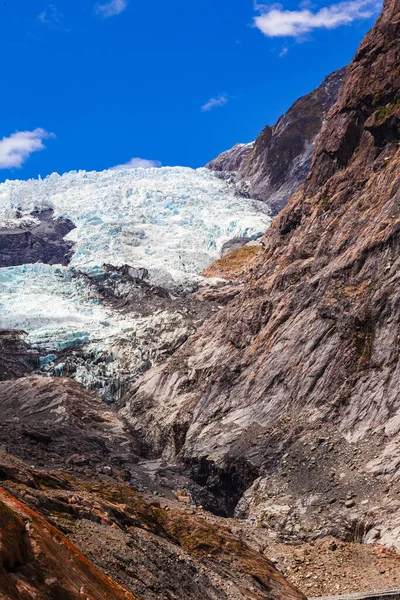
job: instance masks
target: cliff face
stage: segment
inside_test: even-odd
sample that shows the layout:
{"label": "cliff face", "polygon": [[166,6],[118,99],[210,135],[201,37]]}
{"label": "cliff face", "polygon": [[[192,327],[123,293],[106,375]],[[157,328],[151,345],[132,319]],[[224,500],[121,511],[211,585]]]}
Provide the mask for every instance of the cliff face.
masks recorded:
{"label": "cliff face", "polygon": [[[400,544],[398,529],[400,521],[396,495],[400,461],[399,346],[400,208],[400,6],[398,0],[386,0],[382,15],[362,43],[347,73],[339,100],[330,113],[317,144],[310,175],[263,238],[263,248],[249,270],[243,291],[195,334],[166,364],[147,373],[126,401],[125,416],[157,454],[180,457],[195,478],[217,495],[228,514],[238,501],[237,514],[257,520],[276,535],[286,538],[335,534],[347,538],[358,535]],[[236,483],[230,490],[227,480]]]}
{"label": "cliff face", "polygon": [[295,102],[285,115],[280,118],[274,127],[266,126],[253,144],[238,144],[206,165],[209,169],[227,172],[236,171],[236,185],[239,191],[257,199],[265,201],[270,207],[273,215],[277,214],[285,205],[290,196],[306,178],[310,168],[315,142],[328,111],[337,100],[346,70],[342,69],[327,77],[317,89]]}

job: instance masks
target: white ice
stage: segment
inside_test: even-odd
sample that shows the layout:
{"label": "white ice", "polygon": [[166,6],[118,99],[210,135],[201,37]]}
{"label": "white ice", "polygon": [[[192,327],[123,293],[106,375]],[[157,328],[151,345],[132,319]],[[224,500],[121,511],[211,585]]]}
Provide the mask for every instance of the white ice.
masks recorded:
{"label": "white ice", "polygon": [[[138,169],[97,172],[73,172],[62,175],[54,174],[43,180],[7,181],[0,185],[0,226],[24,223],[15,219],[17,209],[27,216],[34,208],[53,207],[55,215],[70,218],[78,227],[66,237],[76,243],[71,266],[91,270],[105,263],[116,265],[128,264],[149,269],[159,284],[171,277],[178,283],[195,277],[217,257],[223,243],[236,236],[250,236],[264,231],[271,221],[264,204],[237,196],[229,185],[205,169],[178,168]],[[115,314],[92,298],[84,280],[73,278],[69,268],[36,264],[0,270],[0,328],[18,328],[29,332],[29,341],[48,351],[85,342],[102,342],[138,330],[137,320]]]}
{"label": "white ice", "polygon": [[27,214],[37,207],[53,207],[56,215],[70,218],[78,228],[66,237],[77,244],[72,263],[76,267],[90,267],[107,263],[118,265],[125,263],[153,270],[167,271],[178,281],[198,273],[219,256],[219,251],[224,242],[236,236],[251,236],[266,230],[271,221],[265,204],[235,195],[233,188],[206,169],[195,170],[181,167],[168,167],[159,169],[137,169],[96,172],[73,172],[62,175],[54,174],[43,180],[8,181],[0,185],[0,222],[10,222],[17,207]]}

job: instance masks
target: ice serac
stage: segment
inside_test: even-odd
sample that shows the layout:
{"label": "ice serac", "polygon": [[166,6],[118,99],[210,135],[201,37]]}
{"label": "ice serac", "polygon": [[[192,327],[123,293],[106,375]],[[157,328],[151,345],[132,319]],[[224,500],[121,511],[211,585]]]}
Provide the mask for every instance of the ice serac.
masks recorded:
{"label": "ice serac", "polygon": [[[31,218],[34,211],[52,210],[54,217],[71,220],[75,227],[66,237],[66,241],[74,244],[70,265],[74,268],[88,269],[101,267],[105,263],[117,266],[128,264],[134,267],[147,269],[153,282],[166,287],[192,279],[218,257],[222,245],[232,237],[251,236],[265,231],[270,222],[266,207],[260,202],[239,197],[233,188],[206,169],[195,170],[181,167],[167,167],[158,169],[131,169],[96,172],[73,172],[62,175],[53,174],[43,180],[7,181],[0,185],[0,223],[9,228],[17,226]],[[49,262],[39,258],[24,262]],[[4,266],[19,266],[20,262]]]}
{"label": "ice serac", "polygon": [[273,127],[266,126],[254,143],[244,145],[240,144],[223,153],[207,165],[209,169],[225,172],[236,172],[236,187],[240,192],[263,201],[268,205],[273,215],[277,214],[285,205],[291,195],[305,179],[309,173],[315,142],[329,110],[336,101],[347,69],[343,68],[326,77],[322,84],[309,94],[297,100]]}
{"label": "ice serac", "polygon": [[248,273],[243,292],[215,317],[205,324],[166,364],[147,373],[127,399],[124,415],[159,455],[178,455],[198,480],[229,502],[236,493],[237,514],[257,520],[279,538],[293,539],[334,534],[347,539],[373,539],[400,545],[400,515],[397,498],[400,457],[400,406],[399,402],[400,370],[399,338],[400,304],[399,286],[400,268],[400,5],[398,0],[386,0],[381,17],[362,43],[346,74],[339,100],[329,115],[315,149],[312,172],[262,239],[263,246]]}

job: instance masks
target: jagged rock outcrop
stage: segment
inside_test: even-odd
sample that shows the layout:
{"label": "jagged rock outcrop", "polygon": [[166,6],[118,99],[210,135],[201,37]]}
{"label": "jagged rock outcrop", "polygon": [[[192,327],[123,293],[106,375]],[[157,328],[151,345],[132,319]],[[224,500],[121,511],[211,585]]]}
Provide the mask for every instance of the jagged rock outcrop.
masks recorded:
{"label": "jagged rock outcrop", "polygon": [[39,262],[49,264],[57,264],[68,265],[73,253],[73,243],[63,239],[75,226],[69,219],[53,217],[54,213],[53,209],[41,209],[31,213],[31,219],[14,220],[9,226],[0,227],[0,268]]}
{"label": "jagged rock outcrop", "polygon": [[238,502],[237,515],[254,519],[282,539],[323,536],[331,533],[349,539],[375,528],[375,539],[400,545],[397,483],[400,462],[399,345],[400,297],[399,293],[400,261],[400,6],[398,0],[385,0],[382,16],[362,43],[347,73],[338,102],[330,113],[318,141],[309,178],[296,193],[262,240],[263,247],[249,270],[243,291],[195,334],[167,363],[147,373],[127,399],[123,414],[156,454],[181,458],[194,478],[219,496],[228,513],[233,511],[232,504]]}
{"label": "jagged rock outcrop", "polygon": [[297,100],[287,112],[277,122],[274,127],[266,126],[254,143],[245,145],[236,145],[206,165],[209,169],[226,172],[236,171],[236,186],[239,191],[253,198],[265,201],[271,209],[271,214],[276,215],[285,205],[291,195],[306,178],[310,168],[315,142],[328,112],[337,99],[347,69],[343,68],[326,77],[322,84],[309,94]]}
{"label": "jagged rock outcrop", "polygon": [[245,157],[251,152],[254,147],[255,142],[251,142],[247,144],[238,143],[230,149],[222,153],[205,166],[211,170],[226,172],[234,172],[238,171]]}

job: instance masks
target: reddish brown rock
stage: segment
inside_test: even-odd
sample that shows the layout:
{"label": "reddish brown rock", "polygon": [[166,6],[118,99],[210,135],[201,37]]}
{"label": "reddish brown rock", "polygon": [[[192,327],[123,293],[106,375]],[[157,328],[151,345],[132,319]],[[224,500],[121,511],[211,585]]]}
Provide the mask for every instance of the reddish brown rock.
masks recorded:
{"label": "reddish brown rock", "polygon": [[[219,496],[229,512],[255,480],[240,506],[241,516],[254,516],[264,511],[266,526],[275,527],[276,535],[297,537],[303,527],[308,535],[323,535],[332,530],[344,536],[354,536],[354,526],[341,516],[338,502],[327,508],[320,504],[336,483],[328,480],[329,471],[340,473],[337,484],[345,493],[357,487],[367,504],[357,503],[358,523],[380,522],[383,531],[397,530],[400,513],[384,499],[384,479],[398,478],[400,461],[399,346],[400,298],[400,131],[399,127],[400,77],[400,6],[398,0],[386,0],[383,13],[360,47],[348,71],[338,103],[330,113],[316,148],[311,176],[272,225],[263,239],[263,248],[245,281],[244,290],[191,338],[166,364],[147,373],[126,401],[125,416],[157,454],[180,456],[196,479]],[[378,513],[368,509],[368,500],[382,504]],[[398,543],[389,534],[382,541]]]}
{"label": "reddish brown rock", "polygon": [[33,598],[40,600],[60,599],[71,600],[133,600],[137,597],[100,572],[63,534],[47,522],[39,515],[5,491],[0,488],[0,597],[9,600],[27,600]]}
{"label": "reddish brown rock", "polygon": [[[207,600],[243,600],[250,597],[256,600],[305,600],[303,595],[290,584],[267,558],[230,530],[223,521],[211,523],[202,514],[182,506],[175,499],[167,511],[159,502],[148,503],[127,484],[84,481],[59,472],[35,469],[0,451],[0,476],[6,492],[0,491],[0,531],[3,535],[3,567],[13,574],[4,578],[4,585],[21,571],[33,585],[42,583],[40,600],[65,596],[51,596],[41,575],[45,572],[50,585],[54,585],[54,579],[71,593],[64,598],[74,599],[75,586],[85,586],[86,591],[96,600],[106,600],[110,580],[104,576],[104,595],[96,594],[96,570],[59,531],[62,530],[96,566],[144,600],[201,598]],[[4,526],[1,500],[12,510],[12,521]],[[55,525],[57,530],[37,515],[43,515]],[[25,535],[24,528],[29,521],[29,532]],[[81,564],[87,567],[81,577]],[[33,510],[18,502],[15,498],[30,506]],[[121,598],[116,591],[114,598]],[[0,570],[0,586],[3,581]],[[21,598],[11,595],[12,600]],[[28,549],[31,541],[32,552]]]}

